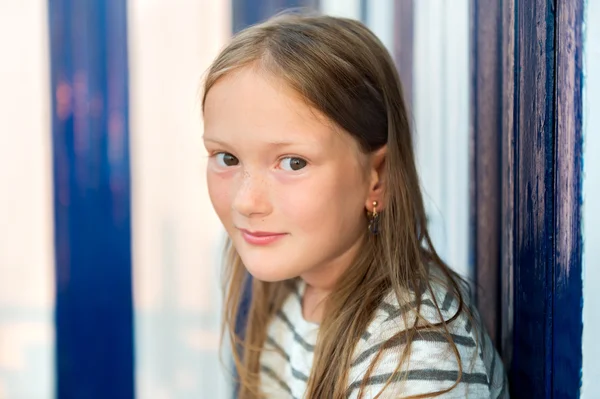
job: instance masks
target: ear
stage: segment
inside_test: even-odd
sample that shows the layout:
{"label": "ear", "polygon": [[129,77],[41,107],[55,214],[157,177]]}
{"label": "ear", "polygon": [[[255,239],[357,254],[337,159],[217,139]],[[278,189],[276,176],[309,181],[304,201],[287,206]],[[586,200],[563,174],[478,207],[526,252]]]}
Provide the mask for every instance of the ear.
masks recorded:
{"label": "ear", "polygon": [[378,212],[386,206],[383,202],[386,187],[385,174],[385,164],[387,153],[387,145],[371,153],[369,162],[369,190],[365,205],[368,211],[373,211],[373,204],[376,200]]}

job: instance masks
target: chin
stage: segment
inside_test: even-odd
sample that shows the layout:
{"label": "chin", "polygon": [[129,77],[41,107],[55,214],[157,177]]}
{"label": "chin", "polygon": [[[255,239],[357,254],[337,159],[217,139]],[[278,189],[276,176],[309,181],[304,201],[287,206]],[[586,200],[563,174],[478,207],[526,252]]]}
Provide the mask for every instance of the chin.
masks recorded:
{"label": "chin", "polygon": [[256,279],[267,282],[275,282],[287,280],[296,277],[298,274],[287,268],[281,267],[282,263],[285,264],[285,261],[281,262],[265,261],[265,259],[261,260],[250,259],[246,260],[242,255],[242,260],[249,273]]}

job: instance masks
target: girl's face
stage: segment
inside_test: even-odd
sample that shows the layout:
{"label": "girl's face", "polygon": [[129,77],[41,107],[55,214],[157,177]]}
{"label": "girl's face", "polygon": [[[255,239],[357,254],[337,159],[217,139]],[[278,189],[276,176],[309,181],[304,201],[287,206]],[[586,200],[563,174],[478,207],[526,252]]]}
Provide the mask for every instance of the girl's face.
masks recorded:
{"label": "girl's face", "polygon": [[315,285],[331,285],[350,263],[359,248],[367,227],[365,207],[371,210],[370,188],[373,175],[369,172],[370,158],[359,150],[357,142],[348,134],[337,129],[314,109],[310,107],[293,91],[282,83],[250,68],[242,68],[223,77],[211,88],[206,98],[204,116],[204,142],[210,157],[207,169],[208,188],[212,203],[245,266],[254,277],[266,281],[279,281],[299,276]]}

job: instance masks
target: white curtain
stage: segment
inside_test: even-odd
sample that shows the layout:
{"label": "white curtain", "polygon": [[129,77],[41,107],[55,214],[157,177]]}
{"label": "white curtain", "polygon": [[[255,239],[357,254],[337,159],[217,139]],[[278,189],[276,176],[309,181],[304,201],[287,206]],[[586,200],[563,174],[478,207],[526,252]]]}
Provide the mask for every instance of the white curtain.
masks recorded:
{"label": "white curtain", "polygon": [[425,198],[430,227],[435,245],[441,256],[459,273],[469,279],[473,279],[473,271],[469,268],[468,249],[469,193],[468,189],[469,175],[468,163],[469,157],[469,7],[469,0],[442,1],[436,0],[414,0],[414,8],[414,106],[416,155]]}
{"label": "white curtain", "polygon": [[583,224],[584,250],[583,261],[584,271],[583,282],[584,286],[583,311],[583,381],[581,394],[583,399],[600,398],[600,345],[597,340],[600,333],[600,319],[598,311],[600,307],[600,293],[597,287],[600,277],[600,156],[600,115],[598,111],[600,107],[600,1],[586,1],[586,5],[584,35],[584,101],[583,105],[584,127],[584,173],[583,190],[584,194],[583,215]]}
{"label": "white curtain", "polygon": [[202,128],[199,96],[202,75],[230,35],[230,0],[173,1],[169,0],[130,0],[128,9],[131,131],[134,295],[135,300],[136,384],[137,397],[145,399],[230,398],[230,382],[226,380],[218,357],[220,308],[219,264],[224,232],[209,202],[205,180],[205,154],[201,138]]}
{"label": "white curtain", "polygon": [[361,0],[319,0],[319,11],[324,14],[340,17],[343,17],[356,19],[360,19],[361,13]]}
{"label": "white curtain", "polygon": [[367,2],[366,7],[366,21],[363,21],[378,37],[386,47],[391,54],[393,54],[393,49],[394,41],[399,39],[394,37],[394,19],[395,15],[394,10],[394,0],[372,0]]}
{"label": "white curtain", "polygon": [[52,189],[48,45],[47,0],[30,1],[0,1],[0,47],[1,51],[0,74],[0,328],[0,399],[51,399],[54,389],[54,336],[53,317],[54,295],[54,271]]}

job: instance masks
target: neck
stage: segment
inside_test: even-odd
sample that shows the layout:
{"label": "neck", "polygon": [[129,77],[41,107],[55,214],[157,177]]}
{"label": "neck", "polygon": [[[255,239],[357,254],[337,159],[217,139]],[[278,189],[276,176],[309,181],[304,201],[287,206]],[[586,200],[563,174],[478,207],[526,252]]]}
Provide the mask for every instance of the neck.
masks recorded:
{"label": "neck", "polygon": [[307,284],[302,301],[302,308],[303,318],[307,321],[315,323],[320,323],[323,319],[325,304],[330,291],[320,290]]}
{"label": "neck", "polygon": [[308,321],[318,323],[322,321],[326,302],[329,295],[335,288],[335,286],[340,277],[350,266],[362,246],[363,240],[359,239],[351,248],[327,264],[315,268],[299,276],[304,280],[306,287],[302,300],[303,310],[303,317]]}

